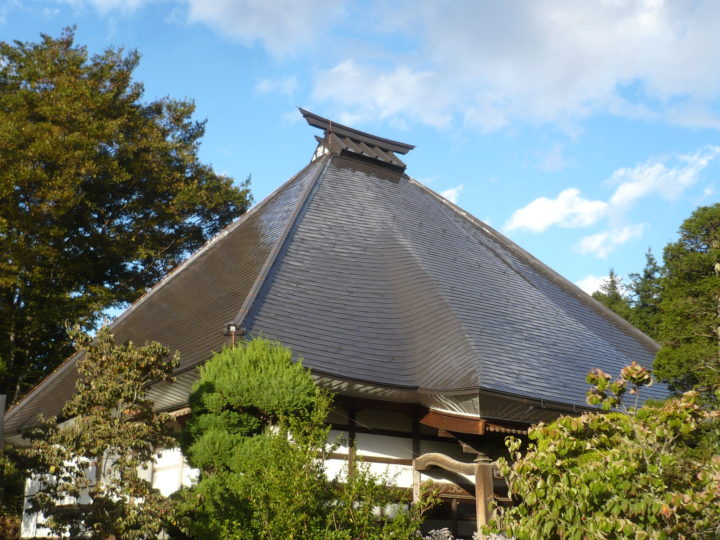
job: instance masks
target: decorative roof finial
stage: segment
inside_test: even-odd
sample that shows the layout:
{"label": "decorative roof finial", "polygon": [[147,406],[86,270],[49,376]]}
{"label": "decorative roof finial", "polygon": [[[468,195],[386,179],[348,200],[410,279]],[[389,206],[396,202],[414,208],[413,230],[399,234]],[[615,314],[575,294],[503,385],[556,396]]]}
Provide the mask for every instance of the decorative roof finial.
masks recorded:
{"label": "decorative roof finial", "polygon": [[365,161],[372,161],[402,173],[407,166],[395,154],[405,154],[416,147],[411,145],[383,138],[354,129],[337,123],[300,108],[300,112],[310,125],[324,130],[324,138],[316,137],[319,145],[312,159],[316,159],[327,153],[331,153],[359,158]]}

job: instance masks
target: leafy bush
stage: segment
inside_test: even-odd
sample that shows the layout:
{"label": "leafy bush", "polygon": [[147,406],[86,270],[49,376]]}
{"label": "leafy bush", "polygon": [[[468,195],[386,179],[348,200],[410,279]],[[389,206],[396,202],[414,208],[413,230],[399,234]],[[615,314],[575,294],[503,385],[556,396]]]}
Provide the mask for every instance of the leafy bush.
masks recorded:
{"label": "leafy bush", "polygon": [[593,387],[588,393],[588,401],[612,412],[604,413],[587,413],[577,417],[564,416],[549,424],[541,424],[529,430],[530,444],[523,454],[519,439],[510,438],[507,443],[514,461],[511,465],[502,458],[498,464],[518,505],[501,511],[489,529],[522,539],[584,538],[641,539],[681,538],[720,538],[720,456],[717,433],[720,427],[719,411],[702,408],[697,392],[689,392],[660,404],[647,404],[641,408],[624,406],[623,398],[652,383],[649,371],[634,363],[623,370],[619,379],[613,381],[606,373],[596,370],[587,377]]}

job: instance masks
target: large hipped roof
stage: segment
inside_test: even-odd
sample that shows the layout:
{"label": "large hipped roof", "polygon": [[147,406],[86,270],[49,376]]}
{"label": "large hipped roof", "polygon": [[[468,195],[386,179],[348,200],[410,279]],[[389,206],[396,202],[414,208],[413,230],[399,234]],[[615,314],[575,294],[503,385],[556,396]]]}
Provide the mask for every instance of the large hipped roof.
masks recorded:
{"label": "large hipped roof", "polygon": [[[391,153],[413,147],[379,138],[332,124],[313,162],[178,268],[112,324],[117,340],[143,343],[154,339],[181,353],[180,373],[188,373],[228,342],[223,330],[231,320],[249,335],[263,335],[282,341],[320,377],[435,396],[496,394],[582,407],[585,402],[585,374],[595,366],[615,374],[632,359],[650,366],[658,345],[500,234],[403,173],[404,165]],[[6,432],[17,432],[33,423],[38,413],[57,414],[74,389],[76,358],[71,358],[7,414]],[[354,154],[361,141],[368,152]]]}

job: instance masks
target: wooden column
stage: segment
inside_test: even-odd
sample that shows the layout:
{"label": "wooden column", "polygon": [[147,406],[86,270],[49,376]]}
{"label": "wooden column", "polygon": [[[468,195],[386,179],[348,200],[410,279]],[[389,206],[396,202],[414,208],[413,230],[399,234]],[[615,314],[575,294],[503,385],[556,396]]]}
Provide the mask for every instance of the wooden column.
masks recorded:
{"label": "wooden column", "polygon": [[[487,455],[480,453],[475,461],[475,483],[476,515],[478,532],[480,533],[481,527],[489,522],[491,518],[491,509],[490,504],[493,499],[494,494],[493,489],[493,467],[490,459]],[[479,538],[485,538],[481,533]]]}
{"label": "wooden column", "polygon": [[[413,460],[421,455],[420,440],[420,426],[419,421],[421,417],[420,411],[416,409],[411,416],[412,426],[412,456]],[[420,471],[413,467],[413,503],[417,503],[420,497],[421,474]]]}
{"label": "wooden column", "polygon": [[348,434],[348,471],[349,475],[353,475],[356,458],[356,418],[357,410],[351,407],[348,411],[348,425],[349,429]]}

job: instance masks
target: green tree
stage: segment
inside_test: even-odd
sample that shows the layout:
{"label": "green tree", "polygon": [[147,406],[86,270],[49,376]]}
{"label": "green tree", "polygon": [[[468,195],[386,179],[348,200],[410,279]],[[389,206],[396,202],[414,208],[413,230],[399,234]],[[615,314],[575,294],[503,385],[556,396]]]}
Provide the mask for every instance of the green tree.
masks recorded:
{"label": "green tree", "polygon": [[615,272],[613,268],[611,268],[607,277],[600,286],[599,290],[593,293],[591,296],[600,302],[614,312],[627,320],[630,316],[630,302],[625,292],[622,280]]}
{"label": "green tree", "polygon": [[77,364],[80,376],[76,394],[63,408],[63,417],[70,420],[60,425],[54,418],[44,422],[29,437],[33,443],[24,455],[38,490],[29,496],[31,511],[42,512],[46,519],[44,525],[58,535],[106,539],[113,535],[119,539],[135,539],[156,537],[170,518],[171,502],[154,489],[141,473],[153,460],[158,449],[173,447],[175,443],[170,415],[154,412],[152,401],[147,396],[150,383],[171,380],[171,374],[179,362],[177,355],[169,356],[168,349],[155,342],[138,348],[131,343],[116,345],[110,331],[103,327],[94,340],[77,330],[72,334],[82,355]]}
{"label": "green tree", "polygon": [[6,444],[0,451],[0,538],[9,540],[20,538],[20,519],[24,498],[25,472],[19,467],[15,448]]}
{"label": "green tree", "polygon": [[192,413],[184,435],[183,447],[190,464],[202,470],[199,483],[178,497],[187,514],[180,526],[197,538],[275,539],[407,539],[415,534],[429,500],[410,508],[402,504],[393,520],[378,520],[373,511],[397,502],[401,496],[390,488],[387,479],[377,479],[361,466],[350,469],[345,482],[329,481],[324,474],[324,460],[332,449],[326,448],[329,427],[325,422],[332,400],[328,392],[316,386],[309,372],[299,362],[293,363],[291,351],[278,344],[260,338],[219,353],[204,365],[191,397]]}
{"label": "green tree", "polygon": [[65,321],[92,329],[104,309],[132,301],[248,207],[250,200],[247,182],[234,187],[232,179],[219,175],[199,161],[197,154],[205,123],[192,120],[194,104],[168,98],[143,103],[143,85],[132,78],[139,61],[139,53],[112,49],[91,57],[85,48],[74,44],[73,29],[67,29],[57,39],[44,34],[39,42],[0,42],[0,265],[0,355],[7,374],[0,379],[0,390],[12,402],[72,352],[65,330]]}
{"label": "green tree", "polygon": [[659,336],[661,287],[661,276],[662,270],[650,249],[645,253],[646,263],[642,273],[633,273],[629,275],[631,283],[628,287],[631,293],[629,320],[632,324],[649,336],[657,340]]}
{"label": "green tree", "polygon": [[519,539],[661,539],[680,538],[713,539],[720,537],[720,448],[717,434],[720,429],[720,411],[713,411],[701,406],[698,392],[689,392],[660,404],[625,407],[623,398],[634,393],[636,400],[639,388],[652,382],[648,370],[634,364],[623,369],[620,378],[614,381],[607,373],[596,370],[587,377],[593,388],[588,394],[588,402],[602,406],[608,413],[586,413],[577,417],[564,416],[549,424],[541,424],[529,430],[530,443],[526,451],[522,453],[520,440],[509,438],[508,445],[514,462],[510,464],[501,458],[499,465],[517,505],[499,512],[492,528]]}
{"label": "green tree", "polygon": [[660,337],[662,348],[656,357],[655,368],[659,378],[670,383],[671,387],[679,391],[686,390],[695,386],[710,390],[720,384],[720,203],[710,206],[700,207],[683,223],[679,230],[680,238],[666,247],[664,253],[664,276],[662,282]]}

